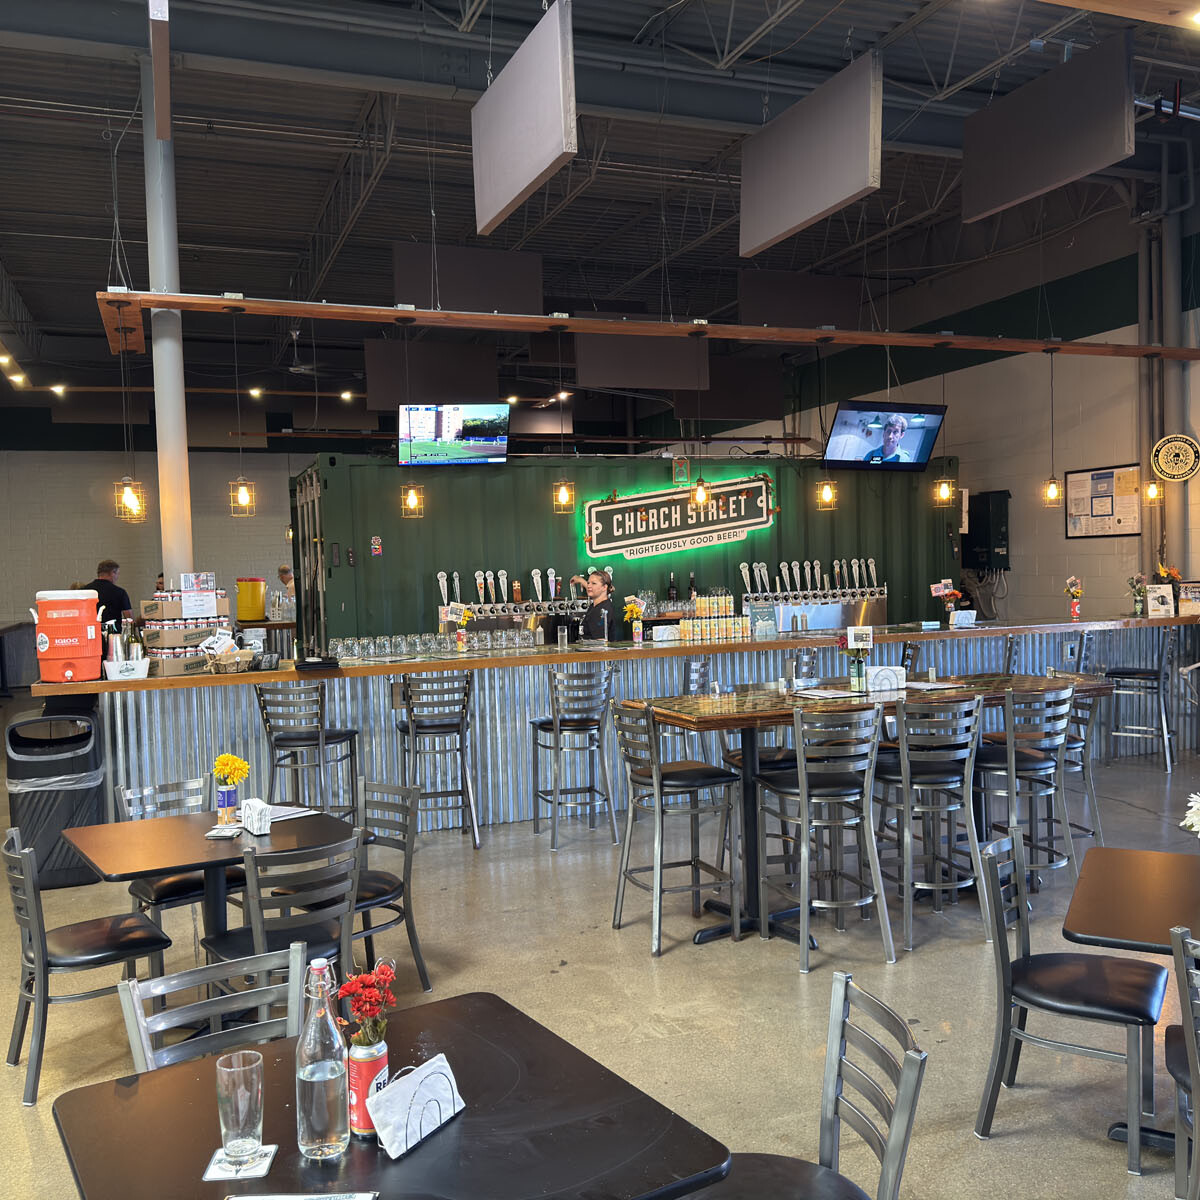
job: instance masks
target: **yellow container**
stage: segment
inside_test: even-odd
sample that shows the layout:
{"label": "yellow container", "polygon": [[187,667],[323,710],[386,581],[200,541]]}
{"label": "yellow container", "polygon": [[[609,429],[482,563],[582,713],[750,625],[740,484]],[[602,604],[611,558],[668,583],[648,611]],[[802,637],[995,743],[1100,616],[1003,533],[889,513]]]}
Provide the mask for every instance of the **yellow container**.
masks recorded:
{"label": "yellow container", "polygon": [[246,577],[238,577],[237,582],[237,620],[242,623],[266,620],[266,578]]}

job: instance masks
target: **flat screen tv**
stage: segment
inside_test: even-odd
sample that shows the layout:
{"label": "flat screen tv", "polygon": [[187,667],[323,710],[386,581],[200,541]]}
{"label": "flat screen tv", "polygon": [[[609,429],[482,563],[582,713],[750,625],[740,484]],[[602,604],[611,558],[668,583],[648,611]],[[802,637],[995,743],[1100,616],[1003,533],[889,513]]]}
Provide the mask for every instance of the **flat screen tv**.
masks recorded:
{"label": "flat screen tv", "polygon": [[502,463],[506,461],[509,418],[509,405],[502,403],[492,404],[401,406],[397,417],[398,465],[409,466],[458,465],[480,463]]}
{"label": "flat screen tv", "polygon": [[918,405],[894,402],[884,405],[874,401],[841,401],[836,412],[825,449],[824,461],[829,468],[879,469],[920,471],[925,469],[936,442],[945,412],[945,405]]}

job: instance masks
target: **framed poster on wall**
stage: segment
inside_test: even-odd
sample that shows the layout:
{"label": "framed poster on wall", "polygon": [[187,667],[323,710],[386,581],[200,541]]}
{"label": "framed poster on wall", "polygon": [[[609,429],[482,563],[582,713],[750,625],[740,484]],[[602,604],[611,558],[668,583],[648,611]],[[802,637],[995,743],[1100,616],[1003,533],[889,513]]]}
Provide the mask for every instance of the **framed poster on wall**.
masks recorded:
{"label": "framed poster on wall", "polygon": [[1065,506],[1066,538],[1074,538],[1136,536],[1141,534],[1140,471],[1138,464],[1065,472]]}

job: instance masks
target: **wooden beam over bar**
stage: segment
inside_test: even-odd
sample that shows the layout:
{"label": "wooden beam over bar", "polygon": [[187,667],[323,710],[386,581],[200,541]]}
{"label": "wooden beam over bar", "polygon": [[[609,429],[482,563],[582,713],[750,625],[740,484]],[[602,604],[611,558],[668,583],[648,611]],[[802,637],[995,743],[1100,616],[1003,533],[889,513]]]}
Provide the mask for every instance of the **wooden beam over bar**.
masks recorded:
{"label": "wooden beam over bar", "polygon": [[[459,312],[247,298],[235,300],[219,296],[137,292],[115,293],[99,292],[97,298],[113,353],[121,352],[120,327],[136,326],[139,340],[135,345],[133,333],[126,333],[126,348],[143,351],[141,310],[148,309],[176,309],[187,312],[225,312],[235,307],[239,312],[266,316],[363,323],[377,326],[393,322],[428,327],[516,333],[570,333],[657,337],[700,337],[754,344],[872,346],[966,350],[1006,354],[1059,352],[1069,355],[1118,358],[1159,358],[1182,361],[1200,361],[1200,348],[989,336],[742,325],[562,317],[516,314]],[[117,311],[125,313],[125,321],[114,318]]]}

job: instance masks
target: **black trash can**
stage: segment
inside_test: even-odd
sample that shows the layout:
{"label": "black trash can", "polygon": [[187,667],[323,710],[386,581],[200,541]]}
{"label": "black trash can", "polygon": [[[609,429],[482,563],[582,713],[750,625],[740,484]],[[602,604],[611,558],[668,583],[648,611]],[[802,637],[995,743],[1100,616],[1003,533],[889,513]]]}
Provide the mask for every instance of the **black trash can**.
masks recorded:
{"label": "black trash can", "polygon": [[32,712],[18,715],[6,728],[7,785],[11,825],[19,829],[23,846],[35,849],[41,890],[91,884],[99,877],[60,836],[63,828],[104,823],[104,755],[97,714],[85,710],[51,716]]}

